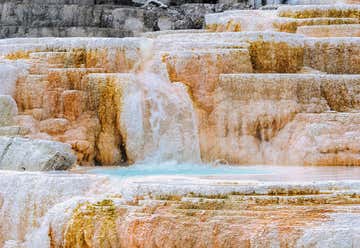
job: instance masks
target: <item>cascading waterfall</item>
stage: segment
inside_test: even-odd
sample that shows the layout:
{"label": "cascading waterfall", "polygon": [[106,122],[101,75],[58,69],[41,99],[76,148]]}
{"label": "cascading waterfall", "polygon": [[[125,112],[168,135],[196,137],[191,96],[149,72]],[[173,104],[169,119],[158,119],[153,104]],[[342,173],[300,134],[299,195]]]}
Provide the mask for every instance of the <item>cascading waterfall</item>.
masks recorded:
{"label": "cascading waterfall", "polygon": [[143,101],[144,110],[143,114],[144,126],[144,142],[145,140],[144,157],[145,161],[160,162],[171,160],[182,162],[188,161],[193,162],[200,162],[200,157],[199,140],[198,136],[194,110],[186,88],[185,86],[179,83],[172,84],[153,73],[145,72],[138,75],[138,79],[143,90]]}
{"label": "cascading waterfall", "polygon": [[153,52],[153,47],[149,47],[145,53],[144,58],[134,69],[136,87],[134,87],[124,94],[120,119],[121,125],[125,131],[127,136],[126,145],[130,150],[136,154],[133,162],[142,162],[140,163],[175,161],[180,163],[185,162],[200,162],[200,146],[196,116],[192,100],[189,95],[187,87],[181,83],[171,83],[168,77],[165,64],[161,62],[157,59],[159,54]]}
{"label": "cascading waterfall", "polygon": [[[192,102],[189,96],[186,86],[180,83],[172,83],[158,73],[151,72],[151,66],[147,66],[139,72],[135,72],[130,75],[135,79],[136,87],[123,97],[120,121],[125,128],[128,138],[125,145],[137,152],[135,163],[160,163],[168,161],[185,162],[200,162],[199,140],[195,113]],[[82,202],[90,199],[83,196],[92,196],[97,184],[102,184],[101,188],[105,188],[103,180],[85,176],[60,175],[56,174],[44,176],[36,173],[19,176],[17,173],[9,173],[8,180],[0,180],[0,218],[1,222],[0,231],[0,246],[3,245],[7,248],[16,247],[49,247],[48,233],[50,226],[55,229],[51,231],[62,238],[63,229],[75,208]],[[15,79],[10,82],[15,86]],[[3,91],[9,92],[8,88]]]}

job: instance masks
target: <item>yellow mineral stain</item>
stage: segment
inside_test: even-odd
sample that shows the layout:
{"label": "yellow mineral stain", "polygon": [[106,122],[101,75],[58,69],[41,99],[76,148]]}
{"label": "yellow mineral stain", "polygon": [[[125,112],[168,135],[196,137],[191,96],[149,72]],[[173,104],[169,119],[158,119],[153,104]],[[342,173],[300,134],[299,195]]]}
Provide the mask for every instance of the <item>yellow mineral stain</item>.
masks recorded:
{"label": "yellow mineral stain", "polygon": [[117,247],[119,243],[117,232],[116,221],[119,216],[121,216],[121,212],[116,207],[111,199],[106,199],[93,204],[89,203],[80,204],[74,211],[71,219],[64,233],[64,248],[96,248]]}

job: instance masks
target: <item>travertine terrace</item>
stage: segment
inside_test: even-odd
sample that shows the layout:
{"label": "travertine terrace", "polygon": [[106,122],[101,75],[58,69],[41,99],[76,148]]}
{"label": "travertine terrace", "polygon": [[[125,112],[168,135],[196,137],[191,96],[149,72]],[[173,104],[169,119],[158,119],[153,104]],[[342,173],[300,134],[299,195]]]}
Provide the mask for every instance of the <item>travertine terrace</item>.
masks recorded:
{"label": "travertine terrace", "polygon": [[[282,6],[277,10],[228,11],[206,16],[206,29],[145,33],[135,38],[21,38],[0,40],[0,73],[0,136],[0,157],[0,169],[25,171],[77,168],[96,165],[138,166],[161,162],[231,164],[236,166],[261,164],[270,169],[277,165],[274,173],[265,173],[260,177],[214,176],[161,176],[120,179],[77,172],[54,174],[42,172],[0,172],[0,247],[36,247],[260,247],[360,247],[360,40],[360,5],[349,2],[327,5]],[[21,157],[14,156],[21,149]]]}

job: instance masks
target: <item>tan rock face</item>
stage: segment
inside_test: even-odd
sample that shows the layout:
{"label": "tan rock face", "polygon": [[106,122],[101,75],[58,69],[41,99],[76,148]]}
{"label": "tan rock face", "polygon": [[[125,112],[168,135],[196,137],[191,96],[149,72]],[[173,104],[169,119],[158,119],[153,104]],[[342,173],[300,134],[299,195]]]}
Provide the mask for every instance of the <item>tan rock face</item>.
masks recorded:
{"label": "tan rock face", "polygon": [[[18,77],[15,97],[21,116],[17,123],[30,131],[26,136],[51,139],[71,144],[81,164],[109,164],[134,163],[149,157],[160,157],[164,159],[197,160],[199,149],[203,161],[210,162],[219,160],[237,164],[270,163],[335,164],[338,159],[340,164],[358,164],[354,149],[345,147],[349,152],[341,153],[343,157],[350,156],[349,160],[325,153],[336,154],[331,149],[327,152],[316,144],[308,144],[310,151],[297,152],[299,157],[292,159],[288,158],[290,152],[300,145],[288,137],[292,131],[288,128],[298,126],[296,130],[304,136],[311,136],[307,121],[299,121],[298,116],[312,114],[333,115],[329,111],[348,113],[347,118],[359,111],[359,47],[356,29],[359,21],[358,6],[346,4],[341,6],[295,6],[282,7],[277,11],[232,11],[207,16],[206,23],[211,32],[176,31],[145,35],[152,38],[138,38],[117,40],[107,39],[86,39],[34,40],[23,44],[19,39],[14,47],[3,52],[7,59],[28,64],[28,72]],[[351,137],[342,132],[330,146],[353,144]],[[317,31],[323,26],[326,34],[322,34]],[[309,37],[291,33],[307,33]],[[327,125],[327,120],[320,118],[322,124]],[[357,127],[351,127],[352,132],[358,132]],[[185,84],[185,88],[177,82]]]}
{"label": "tan rock face", "polygon": [[278,13],[280,17],[305,18],[320,17],[331,17],[335,18],[348,17],[359,18],[360,14],[360,9],[358,5],[345,4],[341,7],[334,5],[319,5],[311,6],[313,5],[297,6],[284,6],[279,8]]}
{"label": "tan rock face", "polygon": [[55,135],[64,133],[69,127],[70,123],[67,119],[61,118],[53,118],[55,119],[51,119],[45,120],[40,122],[40,132],[45,132],[49,134]]}
{"label": "tan rock face", "polygon": [[[242,164],[311,165],[355,166],[335,170],[328,182],[315,180],[327,178],[328,174],[312,175],[313,170],[290,170],[291,166],[281,168],[282,174],[274,176],[274,166],[258,174],[221,176],[141,177],[110,180],[106,177],[82,174],[49,174],[1,172],[0,191],[0,246],[22,248],[41,247],[155,247],[237,247],[355,247],[359,242],[359,192],[358,171],[356,166],[360,166],[360,50],[356,30],[359,19],[359,6],[335,5],[331,6],[282,7],[276,12],[252,11],[243,16],[241,11],[227,12],[207,18],[209,32],[184,31],[149,34],[153,38],[105,39],[20,39],[0,41],[1,61],[12,64],[11,72],[22,71],[8,77],[17,84],[12,96],[0,96],[0,136],[22,136],[30,138],[2,137],[0,163],[5,169],[30,170],[62,169],[72,166],[75,160],[81,165],[119,165],[144,161],[154,165],[168,160],[193,164],[198,162]],[[12,92],[12,87],[0,87],[0,94]],[[317,25],[328,25],[319,34]],[[290,183],[269,182],[273,178]],[[228,179],[245,177],[247,181]],[[301,179],[310,183],[293,183]]]}
{"label": "tan rock face", "polygon": [[[262,195],[255,194],[249,195],[244,194],[198,195],[189,195],[185,197],[178,195],[172,195],[162,196],[118,204],[122,200],[118,198],[111,198],[95,201],[91,199],[87,202],[80,204],[75,208],[71,217],[62,229],[62,243],[57,242],[56,222],[50,222],[49,231],[50,243],[55,247],[190,247],[270,247],[275,243],[285,247],[295,247],[302,244],[308,246],[311,242],[306,239],[306,230],[322,230],[326,224],[336,222],[332,216],[342,216],[347,208],[352,210],[352,216],[360,211],[356,208],[357,199],[350,199],[348,195],[338,195],[334,197],[326,196],[316,189],[308,190],[293,189],[288,190],[275,187],[267,193]],[[344,237],[342,245],[346,245],[352,243]],[[332,227],[335,231],[343,226],[334,224]],[[322,239],[315,239],[313,243],[322,244]],[[353,236],[356,231],[349,231],[348,235]],[[324,202],[328,204],[326,208],[321,207]],[[346,206],[340,204],[351,204]]]}
{"label": "tan rock face", "polygon": [[[303,167],[298,166],[286,167],[263,166],[264,170],[272,170],[272,174],[232,175],[217,177],[177,176],[173,177],[165,176],[138,178],[127,178],[125,185],[118,181],[86,173],[58,174],[2,171],[0,185],[0,216],[2,223],[0,227],[0,245],[7,244],[19,247],[180,247],[270,247],[275,244],[280,244],[286,247],[311,246],[327,247],[331,242],[340,247],[350,247],[358,243],[359,217],[359,196],[360,182],[355,178],[360,168],[355,168]],[[279,177],[283,182],[272,182]],[[321,181],[314,180],[321,177]],[[347,178],[353,180],[341,180]]]}
{"label": "tan rock face", "polygon": [[[286,159],[279,154],[300,154],[291,150],[291,145],[284,140],[284,134],[294,129],[294,125],[298,125],[297,113],[319,113],[330,110],[345,111],[353,111],[358,109],[356,89],[360,79],[356,77],[346,76],[303,74],[294,75],[288,74],[257,74],[227,75],[223,74],[220,79],[220,83],[215,95],[215,109],[210,116],[210,120],[213,124],[210,128],[208,137],[213,137],[207,140],[210,144],[206,153],[210,157],[203,157],[209,161],[224,159],[231,163],[261,163],[292,164],[307,163],[307,155],[301,155],[299,159]],[[311,114],[315,117],[319,116],[319,124],[327,125],[325,119],[323,124],[321,116],[337,116],[333,113],[326,114]],[[310,150],[322,158],[322,152],[313,145]],[[344,114],[343,119],[352,120],[351,114]],[[352,143],[350,136],[342,135],[347,142]],[[305,151],[309,144],[297,144]],[[347,162],[354,165],[352,154]],[[338,124],[346,130],[348,124]],[[352,131],[358,131],[358,127],[354,124]],[[335,160],[328,163],[336,165]],[[278,144],[281,139],[284,143],[282,145]],[[334,139],[333,144],[339,142]],[[349,153],[357,154],[353,150]],[[294,140],[300,139],[301,135]],[[311,125],[308,122],[305,126]],[[309,164],[318,164],[313,162]]]}
{"label": "tan rock face", "polygon": [[64,91],[61,96],[61,100],[63,105],[63,113],[66,118],[73,121],[77,119],[82,113],[85,108],[83,92],[75,90],[67,90],[69,91]]}
{"label": "tan rock face", "polygon": [[345,25],[332,25],[326,26],[322,25],[316,26],[306,26],[300,27],[297,31],[297,33],[305,35],[311,37],[360,37],[360,25],[358,24],[349,24]]}
{"label": "tan rock face", "polygon": [[97,113],[97,117],[99,121],[99,132],[96,141],[96,148],[98,152],[97,156],[97,160],[104,164],[114,164],[122,162],[125,162],[125,156],[124,158],[121,150],[122,138],[118,128],[120,119],[119,119],[122,97],[121,87],[118,86],[116,81],[111,77],[101,76],[97,77],[93,77],[84,78],[84,86],[89,89],[88,107]]}
{"label": "tan rock face", "polygon": [[[273,146],[278,148],[277,154],[280,155],[280,161],[286,161],[287,164],[297,164],[302,163],[308,165],[360,165],[358,133],[359,135],[359,113],[330,113],[328,114],[298,114],[292,123],[288,124],[272,142]],[[282,149],[287,149],[287,152],[281,155]]]}
{"label": "tan rock face", "polygon": [[165,60],[171,81],[178,82],[183,82],[189,86],[195,103],[197,103],[199,107],[209,112],[213,109],[213,100],[211,96],[215,89],[218,82],[219,75],[222,73],[252,72],[252,67],[248,50],[242,49],[226,49],[222,50],[216,50],[204,51],[197,53],[189,51],[185,52],[176,52],[173,54],[165,54],[163,59]]}
{"label": "tan rock face", "polygon": [[12,97],[8,95],[0,95],[0,110],[1,108],[0,117],[0,127],[5,126],[9,126],[13,124],[14,124],[14,117],[17,115],[18,111],[16,104],[16,103]]}
{"label": "tan rock face", "polygon": [[100,107],[95,110],[88,97],[95,93],[88,90],[100,88],[90,88],[85,78],[89,73],[112,72],[121,72],[131,70],[135,65],[135,61],[141,57],[142,47],[146,47],[146,41],[140,44],[137,39],[127,42],[126,39],[115,46],[109,44],[96,48],[97,44],[92,45],[84,41],[89,48],[76,47],[72,49],[70,44],[64,46],[65,50],[57,43],[54,48],[43,51],[39,49],[35,52],[24,52],[23,56],[17,51],[7,57],[13,59],[24,58],[29,65],[29,75],[24,78],[18,78],[15,97],[22,115],[17,118],[17,122],[31,131],[26,136],[33,138],[57,140],[71,145],[78,158],[78,163],[91,165],[97,162],[104,164],[115,164],[125,160],[120,150],[121,138],[116,126],[116,118],[119,106],[114,104],[119,101],[116,88],[106,87],[95,94],[100,95]]}
{"label": "tan rock face", "polygon": [[[354,5],[347,5],[343,8],[337,8],[331,5],[326,5],[319,8],[315,5],[302,7],[296,6],[284,6],[275,11],[241,10],[225,11],[224,13],[210,14],[206,15],[205,20],[207,29],[213,32],[233,32],[256,31],[261,31],[272,30],[281,32],[296,33],[298,28],[305,27],[310,27],[316,25],[320,25],[326,27],[327,25],[348,24],[356,24],[360,22],[357,13],[359,8]],[[348,34],[344,36],[349,36]]]}
{"label": "tan rock face", "polygon": [[[290,73],[294,73],[300,70],[303,65],[303,56],[304,50],[303,37],[284,33],[270,32],[235,32],[213,33],[200,33],[195,35],[197,36],[186,34],[176,34],[160,36],[158,37],[159,47],[162,50],[168,50],[177,49],[172,47],[178,45],[179,49],[192,50],[210,50],[214,48],[220,48],[224,49],[229,48],[245,48],[249,50],[250,57],[253,68],[252,70],[260,73],[269,72]],[[188,47],[183,44],[189,43],[192,44],[194,39],[199,43],[193,46]],[[170,40],[174,40],[176,42],[167,48],[166,45]],[[229,67],[232,68],[241,68],[238,64],[237,67]],[[216,41],[216,43],[210,43],[210,41]],[[244,56],[241,60],[244,61]],[[246,72],[249,72],[248,67]]]}
{"label": "tan rock face", "polygon": [[86,112],[80,116],[64,134],[57,136],[57,140],[70,144],[72,148],[75,152],[77,156],[79,164],[84,165],[93,165],[96,160],[96,155],[97,153],[96,148],[96,144],[100,130],[100,124],[98,119],[93,112]]}
{"label": "tan rock face", "polygon": [[305,41],[305,51],[304,64],[318,70],[326,72],[330,74],[359,74],[360,70],[359,68],[360,60],[359,56],[360,52],[359,42],[360,38],[332,38],[321,40],[323,39],[310,39]]}
{"label": "tan rock face", "polygon": [[[105,224],[101,219],[106,218],[107,214],[96,216],[90,216],[91,225],[81,223],[86,219],[87,214],[82,212],[80,221],[76,215],[74,221],[81,225],[78,229],[69,228],[65,247],[72,247],[76,246],[85,247],[115,247],[120,244],[126,247],[209,247],[250,247],[253,245],[259,245],[268,246],[273,242],[270,237],[274,231],[270,228],[264,231],[250,216],[250,211],[242,214],[249,215],[242,218],[243,224],[239,225],[240,219],[232,217],[232,221],[216,220],[217,215],[210,217],[206,210],[184,211],[180,214],[175,215],[166,211],[166,206],[162,209],[155,207],[151,210],[155,212],[153,216],[144,209],[146,215],[142,218],[135,216],[121,218],[114,215],[114,220],[103,229],[103,240],[93,238],[95,233],[102,232],[98,229],[91,229],[91,226],[95,226],[99,228],[100,223]],[[279,226],[284,226],[288,224],[294,224],[299,226],[307,224],[302,218],[306,218],[308,222],[319,220],[325,217],[324,213],[320,211],[302,213],[299,218],[300,211],[288,216],[292,221],[287,221],[285,216],[281,216],[281,214],[275,214],[275,211],[267,210],[261,215],[271,214],[272,218],[265,221],[267,225],[276,223]],[[280,227],[277,237],[282,245],[287,246],[294,246],[296,238],[300,236],[300,230],[295,228],[284,230]],[[113,210],[121,213],[126,210],[121,208]],[[86,237],[80,240],[81,235]],[[198,211],[203,213],[195,213]],[[100,207],[95,206],[95,209]]]}

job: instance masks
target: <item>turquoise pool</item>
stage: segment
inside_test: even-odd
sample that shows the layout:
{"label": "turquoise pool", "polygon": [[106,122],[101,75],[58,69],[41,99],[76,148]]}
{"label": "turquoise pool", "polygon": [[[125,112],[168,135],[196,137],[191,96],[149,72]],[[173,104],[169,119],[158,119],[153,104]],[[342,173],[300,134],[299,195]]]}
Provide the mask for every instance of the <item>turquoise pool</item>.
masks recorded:
{"label": "turquoise pool", "polygon": [[229,175],[248,175],[271,174],[271,170],[260,168],[254,168],[224,165],[214,166],[206,164],[192,164],[190,163],[180,164],[169,162],[160,164],[156,163],[137,164],[127,167],[98,168],[90,170],[90,173],[120,177],[150,176],[161,175],[180,175],[189,176],[193,175],[196,176]]}

